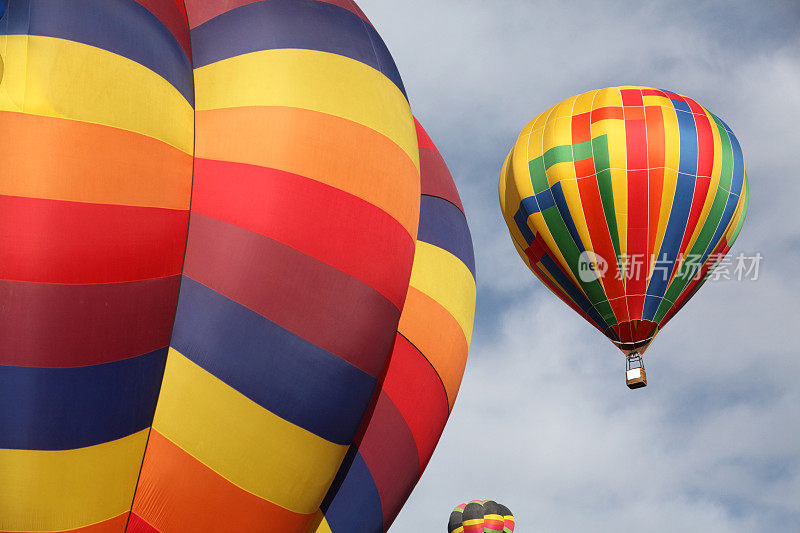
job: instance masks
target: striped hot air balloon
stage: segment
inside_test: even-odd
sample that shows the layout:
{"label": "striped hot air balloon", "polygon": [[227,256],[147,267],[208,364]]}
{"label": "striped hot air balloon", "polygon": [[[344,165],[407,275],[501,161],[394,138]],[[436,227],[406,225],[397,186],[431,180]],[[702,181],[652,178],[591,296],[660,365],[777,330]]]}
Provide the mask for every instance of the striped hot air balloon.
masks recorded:
{"label": "striped hot air balloon", "polygon": [[188,29],[182,12],[174,2],[105,0],[10,0],[0,22],[0,55],[4,67],[0,86],[0,276],[0,531],[22,531],[122,532],[125,528],[162,378],[177,300],[189,217],[194,142],[194,95]]}
{"label": "striped hot air balloon", "polygon": [[511,512],[507,507],[491,500],[475,500],[459,505],[452,511],[448,524],[448,533],[488,533],[492,532],[503,533],[513,533],[515,525],[515,520]]}
{"label": "striped hot air balloon", "polygon": [[748,187],[741,148],[733,132],[723,121],[690,98],[672,92],[644,87],[618,87],[592,91],[565,100],[536,117],[522,132],[504,164],[499,183],[501,208],[516,248],[527,265],[546,286],[632,358],[644,353],[657,333],[698,290],[719,260],[728,252],[741,229],[748,207]]}
{"label": "striped hot air balloon", "polygon": [[[455,398],[470,336],[474,303],[471,245],[455,190],[441,162],[421,196],[420,155],[431,166],[439,156],[425,137],[422,150],[401,79],[385,45],[362,12],[348,0],[122,0],[11,0],[0,20],[0,125],[5,133],[0,158],[0,426],[0,531],[28,532],[137,533],[194,531],[303,532],[314,518],[361,426],[393,350],[400,370],[380,389],[404,415],[411,436],[400,442],[402,483],[384,494],[379,521],[390,520],[424,467]],[[432,381],[438,386],[423,390],[433,411],[415,418],[407,392]],[[371,466],[375,457],[359,436],[360,452]],[[404,305],[420,311],[400,321]],[[440,326],[435,332],[420,327],[425,320]],[[385,479],[376,474],[375,484],[385,491]]]}
{"label": "striped hot air balloon", "polygon": [[419,231],[409,291],[400,320],[390,361],[368,414],[363,421],[357,437],[322,505],[310,533],[374,533],[388,530],[428,464],[455,401],[463,373],[471,338],[476,296],[474,259],[470,233],[459,196],[444,160],[423,128],[418,124],[418,133],[421,167],[422,191]]}

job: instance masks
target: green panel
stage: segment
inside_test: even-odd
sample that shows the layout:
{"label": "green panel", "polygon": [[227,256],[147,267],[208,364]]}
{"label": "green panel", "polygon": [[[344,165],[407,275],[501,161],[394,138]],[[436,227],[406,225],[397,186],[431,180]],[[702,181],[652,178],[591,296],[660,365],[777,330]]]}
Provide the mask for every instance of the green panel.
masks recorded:
{"label": "green panel", "polygon": [[550,187],[546,176],[546,172],[543,160],[544,159],[540,156],[529,162],[529,171],[534,192],[537,194],[546,190]]}
{"label": "green panel", "polygon": [[564,145],[562,146],[555,146],[546,151],[543,156],[544,160],[545,168],[548,169],[554,165],[560,163],[573,161],[572,145]]}
{"label": "green panel", "polygon": [[592,141],[590,140],[584,142],[572,145],[573,151],[573,160],[578,161],[590,158],[593,156],[593,152]]}
{"label": "green panel", "polygon": [[593,152],[595,169],[598,174],[602,171],[610,168],[610,159],[607,135],[603,135],[592,139]]}

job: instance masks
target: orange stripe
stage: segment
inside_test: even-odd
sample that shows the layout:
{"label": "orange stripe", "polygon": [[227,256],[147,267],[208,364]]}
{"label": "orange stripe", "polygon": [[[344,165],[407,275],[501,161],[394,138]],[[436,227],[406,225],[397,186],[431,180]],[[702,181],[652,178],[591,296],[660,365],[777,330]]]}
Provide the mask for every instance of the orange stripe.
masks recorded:
{"label": "orange stripe", "polygon": [[[78,528],[48,533],[120,533],[124,530],[128,515],[128,512],[125,513],[101,522]],[[0,533],[15,533],[8,531],[0,531]]]}
{"label": "orange stripe", "polygon": [[304,531],[314,514],[305,515],[292,512],[252,494],[231,483],[153,429],[150,436],[133,507],[134,512],[163,533],[232,531],[251,532]]}
{"label": "orange stripe", "polygon": [[202,158],[252,164],[286,171],[316,180],[352,194],[383,209],[402,224],[416,240],[419,212],[420,182],[419,173],[413,162],[402,149],[390,139],[371,129],[343,118],[303,109],[283,107],[240,107],[200,111],[196,115],[197,132],[196,156]]}
{"label": "orange stripe", "polygon": [[454,317],[435,300],[412,286],[409,290],[402,315],[399,322],[398,331],[413,344],[427,358],[441,378],[446,390],[451,411],[457,395],[466,363],[468,348],[463,331]]}
{"label": "orange stripe", "polygon": [[8,132],[0,146],[0,159],[3,163],[3,175],[0,181],[0,194],[14,196],[94,203],[152,207],[185,210],[189,208],[192,171],[192,156],[156,139],[134,132],[102,125],[66,119],[1,111],[0,116],[0,130]]}

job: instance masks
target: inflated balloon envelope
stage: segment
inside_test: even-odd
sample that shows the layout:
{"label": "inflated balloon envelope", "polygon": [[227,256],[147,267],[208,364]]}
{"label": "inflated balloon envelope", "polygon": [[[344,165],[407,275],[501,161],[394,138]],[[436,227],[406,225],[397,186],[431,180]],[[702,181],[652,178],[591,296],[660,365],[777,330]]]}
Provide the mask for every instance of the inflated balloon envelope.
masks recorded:
{"label": "inflated balloon envelope", "polygon": [[499,182],[500,205],[515,246],[526,265],[556,295],[612,341],[627,357],[626,382],[633,389],[647,384],[641,357],[655,336],[707,280],[715,265],[726,255],[741,230],[748,207],[748,187],[741,147],[732,131],[723,121],[690,98],[668,91],[645,87],[617,87],[591,91],[565,100],[536,117],[525,127],[504,163]]}
{"label": "inflated balloon envelope", "polygon": [[[455,187],[437,150],[415,123],[395,63],[371,23],[351,0],[188,0],[118,0],[10,0],[0,22],[0,126],[5,134],[0,149],[0,490],[0,532],[303,532],[311,524],[352,533],[388,527],[424,468],[455,400],[471,335],[475,293],[471,240]],[[347,506],[363,500],[371,505],[364,521],[337,527]],[[393,436],[392,468],[378,462],[383,428]],[[423,387],[428,410],[415,409],[409,393]],[[399,472],[397,485],[387,486],[386,473]],[[349,474],[361,458],[366,469]]]}

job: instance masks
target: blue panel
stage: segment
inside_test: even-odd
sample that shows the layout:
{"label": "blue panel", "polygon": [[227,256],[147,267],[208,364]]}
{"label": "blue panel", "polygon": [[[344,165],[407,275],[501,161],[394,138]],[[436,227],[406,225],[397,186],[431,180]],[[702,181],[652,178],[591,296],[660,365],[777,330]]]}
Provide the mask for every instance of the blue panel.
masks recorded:
{"label": "blue panel", "polygon": [[733,155],[733,173],[731,189],[731,193],[737,196],[741,195],[744,181],[745,169],[741,147],[737,138],[733,133],[729,133]]}
{"label": "blue panel", "polygon": [[150,69],[171,83],[192,106],[194,99],[193,76],[191,64],[179,42],[157,17],[135,0],[15,0],[13,7],[9,10],[8,26],[2,30],[10,34],[25,34],[65,39],[97,47],[130,59]]}
{"label": "blue panel", "polygon": [[193,55],[195,67],[201,67],[227,58],[258,51],[276,49],[295,49],[316,50],[341,55],[364,63],[383,73],[406,95],[401,78],[391,55],[380,37],[374,29],[351,11],[332,4],[310,0],[270,0],[245,5],[218,16],[193,29],[191,33]]}
{"label": "blue panel", "polygon": [[151,426],[163,374],[168,349],[164,348],[147,354],[105,364],[70,368],[45,368],[0,366],[0,448],[32,450],[68,450],[95,445],[124,437]]}
{"label": "blue panel", "polygon": [[574,222],[565,200],[565,197],[562,188],[561,182],[557,183],[551,188],[553,197],[563,220],[575,244],[581,253],[585,252],[585,248],[581,240]]}
{"label": "blue panel", "polygon": [[[663,298],[660,296],[652,296],[648,295],[645,299],[642,316],[646,318],[647,317],[654,317],[661,303]],[[648,319],[652,321],[652,318]]]}
{"label": "blue panel", "polygon": [[379,494],[374,481],[364,460],[355,447],[351,447],[325,499],[320,507],[324,514],[329,525],[334,533],[360,532],[381,533],[383,529],[382,507]]}
{"label": "blue panel", "polygon": [[[685,232],[696,183],[696,175],[679,174],[671,211],[661,247],[655,259],[657,263],[648,287],[647,295],[663,297],[665,293],[680,250],[680,246]],[[649,320],[654,320],[655,310],[651,315],[645,307],[642,319]]]}
{"label": "blue panel", "polygon": [[340,358],[312,344],[234,301],[183,275],[171,345],[182,354],[253,401],[286,420],[334,443],[349,444],[355,434],[377,383],[376,379]]}
{"label": "blue panel", "polygon": [[670,100],[672,101],[674,108],[678,111],[682,111],[687,112],[691,114],[691,109],[689,105],[685,102],[681,100],[673,99]]}
{"label": "blue panel", "polygon": [[514,216],[515,223],[525,239],[528,246],[530,246],[534,240],[534,235],[527,223],[528,217],[534,213],[539,212],[539,208],[535,195],[522,200],[518,209]]}
{"label": "blue panel", "polygon": [[680,142],[679,165],[679,172],[687,174],[696,175],[698,162],[698,135],[694,115],[690,112],[684,112],[678,111],[676,114],[678,119]]}
{"label": "blue panel", "polygon": [[536,195],[537,201],[541,212],[555,205],[555,201],[552,190],[549,188],[544,191]]}
{"label": "blue panel", "polygon": [[474,253],[470,233],[464,213],[458,207],[446,200],[435,196],[423,195],[421,199],[421,207],[418,236],[418,240],[443,248],[457,257],[468,267],[474,278],[475,274],[475,264]]}

